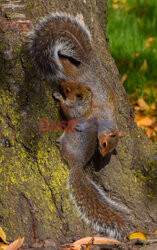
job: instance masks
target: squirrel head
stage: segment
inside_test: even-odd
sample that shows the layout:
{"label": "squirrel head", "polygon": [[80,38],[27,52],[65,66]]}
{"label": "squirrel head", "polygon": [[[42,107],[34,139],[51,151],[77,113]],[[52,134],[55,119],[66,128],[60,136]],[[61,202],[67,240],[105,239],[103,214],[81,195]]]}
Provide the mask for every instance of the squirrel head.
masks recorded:
{"label": "squirrel head", "polygon": [[125,132],[113,131],[105,131],[105,133],[101,134],[99,137],[99,149],[102,156],[105,157],[105,156],[113,151],[117,145],[118,141],[118,139],[125,136],[126,134]]}
{"label": "squirrel head", "polygon": [[92,96],[92,94],[91,89],[87,86],[85,86],[78,82],[74,81],[64,81],[66,82],[61,82],[60,87],[61,85],[61,89],[65,97],[70,100],[83,101],[91,100]]}

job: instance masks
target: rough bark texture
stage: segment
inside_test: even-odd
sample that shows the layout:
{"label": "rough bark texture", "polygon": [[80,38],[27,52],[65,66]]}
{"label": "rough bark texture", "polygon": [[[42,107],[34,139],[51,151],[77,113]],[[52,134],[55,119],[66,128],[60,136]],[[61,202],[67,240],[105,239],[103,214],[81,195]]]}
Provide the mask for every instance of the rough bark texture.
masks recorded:
{"label": "rough bark texture", "polygon": [[[1,21],[0,38],[0,143],[1,150],[0,155],[0,223],[7,235],[8,240],[12,240],[19,236],[25,236],[25,246],[35,244],[39,241],[43,242],[47,239],[51,239],[48,244],[54,246],[94,233],[83,224],[76,214],[75,209],[70,200],[67,186],[68,178],[68,167],[63,163],[59,151],[55,145],[55,140],[61,132],[39,132],[39,119],[60,120],[59,104],[53,101],[51,87],[46,83],[41,81],[31,66],[30,59],[26,50],[28,42],[27,33],[32,28],[32,22],[35,24],[39,17],[43,17],[49,13],[59,11],[68,12],[73,14],[82,13],[86,24],[91,31],[97,52],[103,64],[104,77],[113,89],[117,99],[119,115],[119,125],[122,130],[127,132],[127,136],[119,142],[116,150],[118,154],[113,154],[108,163],[96,160],[95,169],[87,169],[88,173],[95,182],[101,184],[107,194],[130,209],[132,216],[131,220],[136,229],[143,230],[147,229],[154,230],[157,222],[157,168],[155,168],[155,145],[146,138],[133,120],[133,113],[126,93],[120,81],[119,74],[114,62],[109,52],[105,34],[107,15],[107,0],[67,0],[44,0],[0,1],[0,17]],[[105,84],[104,78],[100,80]]]}

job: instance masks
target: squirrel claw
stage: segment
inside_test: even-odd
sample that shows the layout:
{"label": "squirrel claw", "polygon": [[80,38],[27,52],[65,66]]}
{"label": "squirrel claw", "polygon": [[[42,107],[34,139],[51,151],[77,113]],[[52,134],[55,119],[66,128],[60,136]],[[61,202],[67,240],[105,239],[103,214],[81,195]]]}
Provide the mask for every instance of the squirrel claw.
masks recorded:
{"label": "squirrel claw", "polygon": [[83,122],[79,123],[77,123],[75,127],[75,131],[76,130],[80,132],[82,132],[89,129],[89,127],[87,123],[85,122],[81,123]]}
{"label": "squirrel claw", "polygon": [[61,100],[62,98],[61,94],[58,92],[54,92],[53,95],[54,98],[58,100]]}
{"label": "squirrel claw", "polygon": [[75,126],[75,130],[81,132],[85,129],[81,126],[83,125],[78,124]]}

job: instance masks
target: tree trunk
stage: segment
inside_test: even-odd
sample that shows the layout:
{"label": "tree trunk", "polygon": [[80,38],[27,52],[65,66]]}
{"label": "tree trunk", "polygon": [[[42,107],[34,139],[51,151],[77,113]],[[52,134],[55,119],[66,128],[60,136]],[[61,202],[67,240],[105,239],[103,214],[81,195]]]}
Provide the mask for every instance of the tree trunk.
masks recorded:
{"label": "tree trunk", "polygon": [[97,164],[91,169],[86,169],[91,178],[102,186],[105,192],[113,198],[128,207],[131,212],[131,222],[138,231],[147,229],[154,230],[157,222],[157,170],[155,166],[155,146],[142,132],[135,124],[133,112],[126,93],[121,83],[118,71],[109,51],[105,33],[107,16],[107,0],[92,0],[88,1],[72,0],[48,0],[44,1],[40,0],[29,1],[22,0],[20,1],[0,1],[0,69],[0,143],[1,148],[0,161],[0,223],[7,235],[8,240],[12,240],[19,236],[25,236],[25,245],[29,246],[35,244],[36,246],[47,245],[55,246],[94,233],[91,229],[84,225],[78,216],[70,200],[67,186],[69,167],[63,162],[59,151],[55,145],[55,140],[61,132],[57,131],[40,131],[39,119],[45,119],[57,121],[61,120],[59,105],[53,100],[51,88],[48,83],[42,82],[37,76],[36,72],[32,70],[29,56],[26,49],[29,42],[28,33],[39,18],[52,12],[61,11],[75,14],[82,13],[86,24],[90,29],[98,56],[102,62],[104,74],[104,79],[100,79],[104,85],[106,81],[114,91],[117,100],[119,128],[127,133],[126,137],[119,142],[116,149],[117,153],[112,155],[108,164],[96,159]]}

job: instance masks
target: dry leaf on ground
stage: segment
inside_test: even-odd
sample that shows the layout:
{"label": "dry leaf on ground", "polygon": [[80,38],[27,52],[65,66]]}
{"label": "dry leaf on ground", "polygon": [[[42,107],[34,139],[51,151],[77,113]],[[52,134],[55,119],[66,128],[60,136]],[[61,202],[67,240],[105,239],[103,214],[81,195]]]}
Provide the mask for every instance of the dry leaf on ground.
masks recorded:
{"label": "dry leaf on ground", "polygon": [[22,238],[20,238],[11,243],[6,249],[7,250],[15,250],[19,249],[22,245],[24,241],[24,237]]}
{"label": "dry leaf on ground", "polygon": [[128,238],[130,239],[128,240],[138,239],[143,240],[147,240],[147,239],[146,235],[142,232],[133,232],[135,233],[131,233]]}

